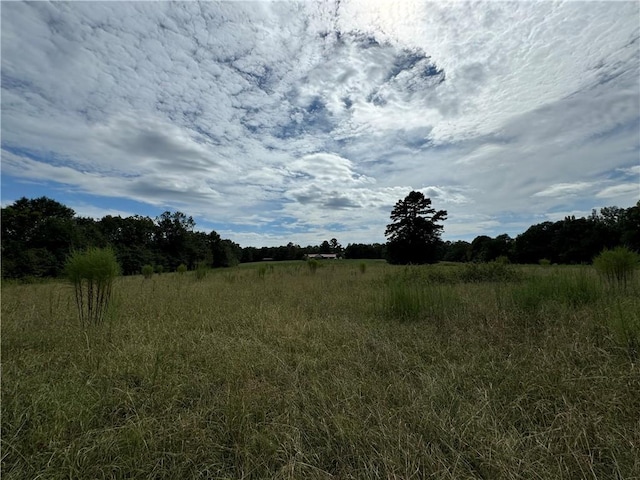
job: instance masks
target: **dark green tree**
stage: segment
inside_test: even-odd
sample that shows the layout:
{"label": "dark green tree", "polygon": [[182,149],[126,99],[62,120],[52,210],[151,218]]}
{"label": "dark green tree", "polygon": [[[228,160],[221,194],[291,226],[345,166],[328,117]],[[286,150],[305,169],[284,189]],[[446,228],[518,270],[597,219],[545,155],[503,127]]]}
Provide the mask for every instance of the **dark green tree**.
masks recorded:
{"label": "dark green tree", "polygon": [[2,254],[2,274],[6,277],[22,277],[26,276],[55,277],[62,273],[65,260],[73,245],[75,225],[73,219],[75,212],[61,203],[46,197],[31,199],[23,197],[7,207],[2,209],[1,220]]}
{"label": "dark green tree", "polygon": [[621,222],[621,243],[630,249],[640,253],[640,201],[638,201],[635,206],[626,209]]}
{"label": "dark green tree", "polygon": [[332,253],[331,248],[331,244],[326,240],[324,240],[320,246],[319,251],[319,253],[327,254]]}
{"label": "dark green tree", "polygon": [[379,259],[384,258],[386,250],[386,246],[378,243],[372,244],[349,244],[344,250],[345,258],[352,259]]}
{"label": "dark green tree", "polygon": [[445,242],[445,252],[443,260],[447,261],[456,262],[468,262],[471,258],[471,244],[465,241],[459,240],[460,241],[449,242]]}
{"label": "dark green tree", "polygon": [[179,265],[188,262],[189,235],[193,230],[195,226],[195,222],[191,216],[187,216],[183,213],[178,211],[173,213],[166,211],[156,219],[157,228],[156,233],[156,244],[160,252],[161,258],[161,262],[167,270],[172,271]]}
{"label": "dark green tree", "polygon": [[155,263],[156,258],[159,254],[154,243],[157,228],[152,219],[148,217],[134,216],[124,218],[107,215],[98,222],[105,240],[113,249],[125,275],[139,274],[144,265]]}
{"label": "dark green tree", "polygon": [[471,260],[475,262],[488,262],[496,260],[499,257],[503,256],[508,258],[512,256],[513,239],[512,239],[505,233],[494,238],[484,235],[476,237],[471,244],[470,251]]}
{"label": "dark green tree", "polygon": [[329,243],[330,243],[331,253],[334,253],[339,255],[341,254],[343,249],[341,245],[336,238],[332,238]]}
{"label": "dark green tree", "polygon": [[447,219],[447,212],[443,210],[436,211],[431,205],[432,201],[421,192],[413,191],[404,199],[398,201],[391,213],[392,222],[386,227],[385,235],[388,239],[387,248],[387,258],[390,263],[397,264],[416,264],[433,263],[437,262],[438,247],[443,226],[437,223]]}

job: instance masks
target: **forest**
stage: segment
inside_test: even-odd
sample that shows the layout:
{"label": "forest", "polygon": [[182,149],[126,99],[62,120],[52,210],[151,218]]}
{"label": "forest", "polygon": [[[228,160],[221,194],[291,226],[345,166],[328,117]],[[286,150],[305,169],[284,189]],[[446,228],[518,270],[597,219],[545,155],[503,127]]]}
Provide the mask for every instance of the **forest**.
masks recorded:
{"label": "forest", "polygon": [[[362,259],[387,259],[387,244],[377,243],[368,244],[354,243],[344,247],[334,238],[304,247],[290,242],[286,245],[274,247],[242,247],[229,239],[223,239],[215,230],[208,233],[197,230],[195,221],[184,213],[167,211],[154,219],[144,216],[121,217],[108,215],[98,220],[76,215],[74,210],[52,199],[45,197],[30,199],[23,197],[1,210],[2,258],[2,277],[24,279],[62,276],[67,256],[73,251],[94,247],[112,247],[124,275],[139,274],[144,265],[153,265],[157,272],[175,271],[178,266],[184,265],[190,270],[201,264],[214,268],[235,266],[239,263],[267,260],[300,260],[309,253],[337,253],[341,258]],[[530,264],[542,262],[561,264],[587,264],[603,250],[622,245],[640,252],[640,201],[630,208],[605,207],[584,218],[567,217],[555,222],[548,221],[533,225],[514,238],[506,234],[495,236],[478,235],[473,241],[436,241],[436,260],[456,262],[488,262],[499,259],[513,263]]]}

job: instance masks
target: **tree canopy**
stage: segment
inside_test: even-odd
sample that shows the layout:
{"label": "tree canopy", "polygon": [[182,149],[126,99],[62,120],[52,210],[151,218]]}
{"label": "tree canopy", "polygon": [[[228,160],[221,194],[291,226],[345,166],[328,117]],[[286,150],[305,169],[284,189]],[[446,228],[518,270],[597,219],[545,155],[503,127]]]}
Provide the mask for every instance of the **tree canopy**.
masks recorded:
{"label": "tree canopy", "polygon": [[386,227],[385,235],[388,239],[387,252],[389,262],[397,264],[414,264],[433,263],[437,261],[437,252],[443,226],[437,223],[446,220],[448,213],[444,210],[436,210],[431,207],[431,199],[426,197],[421,192],[413,191],[403,199],[397,202],[391,213],[392,222]]}

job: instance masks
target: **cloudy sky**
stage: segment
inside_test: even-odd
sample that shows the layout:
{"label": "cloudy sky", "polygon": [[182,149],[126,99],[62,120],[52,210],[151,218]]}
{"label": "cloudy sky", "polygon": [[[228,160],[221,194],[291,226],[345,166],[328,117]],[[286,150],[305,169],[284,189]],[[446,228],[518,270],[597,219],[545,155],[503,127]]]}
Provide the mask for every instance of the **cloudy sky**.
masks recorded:
{"label": "cloudy sky", "polygon": [[2,205],[20,198],[47,195],[75,209],[79,215],[98,217],[108,214],[156,216],[168,209],[194,216],[200,230],[213,230],[243,245],[317,244],[335,236],[341,243],[382,242],[393,204],[412,190],[424,191],[437,209],[448,210],[444,239],[471,239],[478,235],[519,234],[533,223],[589,214],[592,208],[634,205],[640,197],[640,2],[489,2],[485,3],[340,0],[333,2],[139,2],[1,3]]}

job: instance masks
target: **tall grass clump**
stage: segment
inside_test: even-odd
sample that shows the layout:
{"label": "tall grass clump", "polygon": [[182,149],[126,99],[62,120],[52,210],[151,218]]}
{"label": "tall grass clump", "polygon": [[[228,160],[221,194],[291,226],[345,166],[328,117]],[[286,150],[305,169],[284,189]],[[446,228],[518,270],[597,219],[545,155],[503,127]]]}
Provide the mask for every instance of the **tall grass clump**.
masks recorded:
{"label": "tall grass clump", "polygon": [[597,303],[601,297],[601,290],[596,279],[586,271],[564,271],[545,277],[536,276],[529,278],[512,290],[514,305],[521,311],[537,312],[545,305],[555,304],[575,308]]}
{"label": "tall grass clump", "polygon": [[596,270],[609,286],[626,288],[628,284],[632,279],[638,266],[639,255],[625,247],[617,247],[612,250],[605,250],[601,253],[593,260],[593,264]]}
{"label": "tall grass clump", "polygon": [[264,279],[265,276],[267,272],[267,266],[263,264],[259,265],[257,270],[257,274],[260,279]]}
{"label": "tall grass clump", "polygon": [[616,298],[613,308],[610,326],[621,344],[625,346],[630,360],[635,363],[638,359],[640,352],[640,311],[638,308],[638,300]]}
{"label": "tall grass clump", "polygon": [[315,274],[320,265],[319,261],[315,259],[309,259],[308,261],[307,259],[307,264],[309,271],[313,274]]}
{"label": "tall grass clump", "polygon": [[358,267],[361,274],[364,274],[366,271],[367,265],[365,264],[367,263],[361,262]]}
{"label": "tall grass clump", "polygon": [[181,264],[176,268],[177,273],[182,275],[186,273],[187,271],[187,267],[185,264]]}
{"label": "tall grass clump", "polygon": [[389,277],[385,280],[382,298],[384,315],[389,318],[402,321],[426,319],[441,321],[457,310],[460,305],[459,299],[455,295],[451,286],[430,284],[426,282],[407,281],[407,277],[403,275]]}
{"label": "tall grass clump", "polygon": [[67,277],[74,287],[75,299],[80,320],[82,325],[99,324],[103,322],[112,294],[113,281],[120,272],[120,268],[113,250],[109,248],[102,249],[93,247],[86,250],[73,252],[66,261],[65,269]]}
{"label": "tall grass clump", "polygon": [[513,266],[503,261],[495,261],[486,263],[473,263],[465,264],[458,273],[460,281],[468,283],[483,282],[498,282],[519,280],[519,272],[514,269]]}
{"label": "tall grass clump", "polygon": [[150,279],[152,276],[154,272],[154,267],[151,265],[147,264],[142,267],[141,272],[145,279]]}
{"label": "tall grass clump", "polygon": [[205,262],[199,262],[197,265],[195,272],[196,278],[198,280],[202,280],[207,276],[208,272],[208,267]]}

